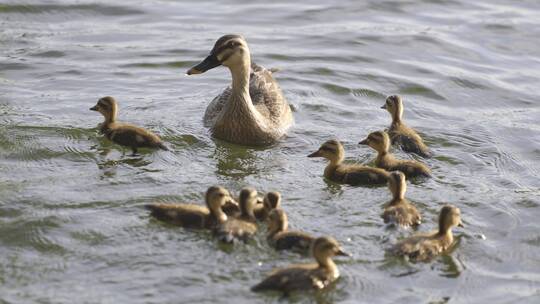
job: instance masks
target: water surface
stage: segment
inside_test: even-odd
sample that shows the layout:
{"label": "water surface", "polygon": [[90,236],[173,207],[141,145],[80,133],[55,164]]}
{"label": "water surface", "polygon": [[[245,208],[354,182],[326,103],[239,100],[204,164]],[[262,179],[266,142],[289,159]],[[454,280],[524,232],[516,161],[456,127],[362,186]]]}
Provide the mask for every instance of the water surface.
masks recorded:
{"label": "water surface", "polygon": [[[262,191],[281,190],[292,227],[337,238],[355,257],[338,261],[343,278],[325,293],[295,296],[292,302],[408,303],[538,303],[540,299],[540,142],[538,81],[540,77],[540,6],[537,1],[484,0],[334,1],[317,0],[301,4],[288,1],[3,1],[0,7],[0,303],[153,303],[278,302],[277,296],[253,294],[248,289],[274,267],[306,261],[297,255],[276,253],[267,246],[262,233],[253,244],[222,249],[208,233],[184,231],[151,220],[141,206],[149,202],[201,201],[208,185],[221,184],[235,191],[248,184]],[[305,157],[327,139],[338,138],[345,144],[348,161],[370,162],[375,152],[356,143],[370,132],[388,127],[390,116],[380,108],[388,94],[403,95],[406,121],[422,133],[437,156],[427,161],[433,169],[434,179],[409,185],[407,196],[418,204],[426,220],[421,230],[433,228],[440,205],[449,202],[461,208],[466,229],[456,229],[460,245],[450,254],[427,264],[409,264],[385,254],[385,249],[408,232],[387,231],[380,220],[381,205],[390,198],[387,189],[341,186],[323,181],[323,161]],[[201,120],[206,106],[231,80],[226,68],[217,68],[202,75],[187,77],[185,71],[209,52],[216,38],[229,32],[245,35],[256,63],[282,69],[275,75],[294,108],[296,124],[280,143],[265,149],[250,149],[211,139]],[[102,117],[88,110],[99,97],[113,95],[120,102],[120,118],[158,132],[172,149],[133,157],[97,135],[96,126]],[[398,151],[401,158],[412,157]]]}

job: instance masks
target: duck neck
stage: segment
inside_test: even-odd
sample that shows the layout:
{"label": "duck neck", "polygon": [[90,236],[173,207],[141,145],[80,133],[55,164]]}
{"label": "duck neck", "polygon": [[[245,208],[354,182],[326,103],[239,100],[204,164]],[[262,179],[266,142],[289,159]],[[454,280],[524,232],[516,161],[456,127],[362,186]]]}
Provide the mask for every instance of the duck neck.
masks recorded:
{"label": "duck neck", "polygon": [[274,226],[269,232],[269,236],[272,237],[276,235],[281,232],[287,231],[287,223],[285,222],[280,222],[280,223]]}
{"label": "duck neck", "polygon": [[439,229],[438,234],[439,236],[443,236],[451,239],[453,237],[452,234],[451,227],[449,227],[447,223],[444,220],[444,218],[440,218],[439,221]]}
{"label": "duck neck", "polygon": [[211,212],[212,214],[216,219],[218,223],[224,223],[228,218],[227,216],[220,207],[215,207],[217,208],[211,208]]}
{"label": "duck neck", "polygon": [[244,218],[251,220],[255,220],[255,217],[253,208],[247,208],[245,205],[242,209],[242,213]]}
{"label": "duck neck", "polygon": [[232,93],[230,102],[235,106],[251,110],[253,107],[252,101],[249,92],[250,68],[250,63],[251,61],[249,55],[240,64],[229,67],[232,77]]}
{"label": "duck neck", "polygon": [[402,119],[403,113],[403,108],[400,106],[398,106],[392,114],[392,123],[395,124],[400,124]]}
{"label": "duck neck", "polygon": [[320,257],[316,258],[317,261],[320,267],[324,268],[328,270],[334,271],[337,269],[336,265],[330,256],[325,256],[327,257]]}

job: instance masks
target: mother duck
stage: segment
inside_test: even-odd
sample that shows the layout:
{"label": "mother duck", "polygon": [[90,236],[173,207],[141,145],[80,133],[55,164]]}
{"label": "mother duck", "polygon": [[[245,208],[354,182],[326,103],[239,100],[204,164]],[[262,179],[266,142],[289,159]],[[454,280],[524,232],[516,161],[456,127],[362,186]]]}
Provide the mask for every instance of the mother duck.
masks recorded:
{"label": "mother duck", "polygon": [[200,74],[221,65],[228,67],[232,76],[232,85],[227,88],[210,103],[205,112],[204,119],[205,126],[210,128],[212,135],[217,138],[242,145],[257,146],[272,144],[282,137],[293,122],[293,117],[290,107],[276,81],[272,76],[273,72],[251,62],[250,52],[246,41],[242,36],[230,34],[219,38],[208,56],[201,62],[187,71],[187,75]]}

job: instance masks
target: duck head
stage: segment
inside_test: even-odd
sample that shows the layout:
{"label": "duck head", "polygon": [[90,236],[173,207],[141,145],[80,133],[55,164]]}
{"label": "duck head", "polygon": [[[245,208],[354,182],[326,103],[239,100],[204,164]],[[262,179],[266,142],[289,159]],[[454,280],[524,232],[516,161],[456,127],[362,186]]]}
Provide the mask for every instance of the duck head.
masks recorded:
{"label": "duck head", "polygon": [[440,210],[439,221],[439,234],[445,234],[450,231],[452,227],[458,226],[463,228],[464,226],[461,220],[461,214],[460,209],[454,206],[450,205],[446,205]]}
{"label": "duck head", "polygon": [[321,265],[327,265],[331,259],[333,257],[337,255],[340,256],[351,256],[350,254],[344,251],[336,240],[330,237],[319,237],[313,241],[311,247],[311,251],[313,256],[317,261]]}
{"label": "duck head", "polygon": [[253,211],[254,213],[254,208],[257,203],[258,198],[258,194],[256,190],[254,188],[250,187],[244,187],[240,192],[239,199],[239,203],[242,216],[246,216],[254,219],[255,217]]}
{"label": "duck head", "polygon": [[114,122],[116,119],[118,108],[117,102],[116,101],[113,97],[108,96],[100,98],[95,106],[90,108],[90,110],[99,112],[100,113],[104,116],[106,121],[109,122]]}
{"label": "duck head", "polygon": [[218,39],[215,44],[209,55],[201,62],[187,71],[187,75],[200,74],[218,66],[223,65],[232,69],[238,66],[250,66],[251,62],[249,49],[246,41],[242,36],[234,34],[229,34]]}
{"label": "duck head", "polygon": [[387,133],[383,131],[376,131],[369,134],[368,137],[358,143],[362,145],[367,145],[374,149],[375,150],[380,153],[385,153],[389,151],[390,145],[390,139]]}
{"label": "duck head", "polygon": [[385,104],[380,108],[385,109],[392,115],[393,122],[394,121],[400,121],[402,117],[403,113],[403,105],[402,98],[398,95],[392,95],[387,97]]}
{"label": "duck head", "polygon": [[335,140],[328,140],[316,151],[307,156],[310,157],[322,157],[328,159],[332,163],[337,164],[341,162],[344,158],[344,150],[343,146],[339,141]]}
{"label": "duck head", "polygon": [[388,183],[388,187],[393,196],[394,199],[404,199],[407,186],[406,183],[406,178],[404,174],[400,171],[394,171],[389,174]]}
{"label": "duck head", "polygon": [[281,209],[273,209],[269,214],[267,219],[268,225],[268,229],[269,235],[273,236],[277,233],[288,230],[288,219],[286,213]]}
{"label": "duck head", "polygon": [[228,201],[232,200],[229,191],[222,187],[218,186],[209,187],[206,193],[205,199],[207,206],[211,212],[213,214],[217,217],[219,221],[223,222],[227,220],[227,216],[223,213],[222,208]]}
{"label": "duck head", "polygon": [[264,207],[267,212],[269,212],[274,209],[277,209],[281,207],[281,197],[280,193],[275,191],[272,191],[267,193],[264,197],[263,202]]}

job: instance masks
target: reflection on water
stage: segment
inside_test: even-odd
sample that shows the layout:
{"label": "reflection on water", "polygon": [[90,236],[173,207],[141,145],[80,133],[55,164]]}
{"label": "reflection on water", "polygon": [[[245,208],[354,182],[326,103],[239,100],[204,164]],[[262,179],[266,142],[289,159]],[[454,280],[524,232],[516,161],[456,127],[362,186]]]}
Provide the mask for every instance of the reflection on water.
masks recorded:
{"label": "reflection on water", "polygon": [[[538,302],[539,244],[540,168],[538,82],[540,4],[534,1],[385,1],[312,1],[308,3],[221,1],[50,1],[3,1],[0,10],[0,257],[0,302],[72,303],[75,296],[79,302],[119,303],[222,302],[278,302],[280,296],[252,294],[248,288],[273,268],[306,261],[302,257],[275,252],[266,244],[264,226],[253,244],[224,249],[207,233],[196,233],[150,221],[142,205],[154,201],[202,203],[207,185],[223,184],[234,192],[249,184],[262,191],[281,190],[292,228],[337,238],[355,257],[337,262],[343,277],[328,291],[290,297],[289,302],[443,303]],[[388,94],[403,94],[405,105],[404,120],[423,134],[436,156],[426,161],[436,177],[428,181],[408,184],[407,196],[421,209],[425,222],[418,230],[423,232],[435,226],[440,205],[451,202],[461,208],[467,228],[455,232],[459,243],[452,252],[430,263],[412,264],[387,254],[385,248],[413,232],[388,229],[381,220],[382,205],[390,198],[386,187],[350,187],[323,180],[324,162],[305,157],[327,139],[336,137],[345,143],[349,161],[368,162],[375,154],[355,145],[363,135],[389,127],[390,116],[379,108]],[[230,73],[222,66],[197,77],[184,76],[185,70],[205,55],[217,36],[234,32],[245,35],[256,63],[281,69],[275,75],[295,112],[295,125],[281,143],[262,149],[247,148],[212,139],[201,121],[206,106],[230,81]],[[115,95],[122,104],[122,119],[157,132],[172,151],[143,151],[135,157],[97,134],[95,126],[102,119],[87,110],[99,96]],[[395,150],[399,158],[411,157]]]}

